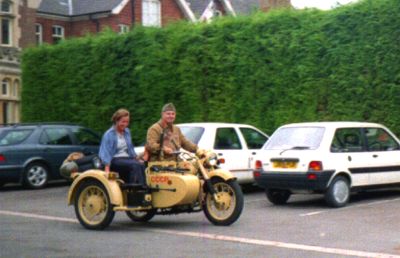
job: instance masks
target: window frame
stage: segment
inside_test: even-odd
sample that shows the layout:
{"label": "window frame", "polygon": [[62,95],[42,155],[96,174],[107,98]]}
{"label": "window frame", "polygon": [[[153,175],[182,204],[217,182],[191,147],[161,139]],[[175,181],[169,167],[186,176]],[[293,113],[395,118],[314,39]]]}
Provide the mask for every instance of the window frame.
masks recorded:
{"label": "window frame", "polygon": [[[0,12],[4,14],[11,14],[13,10],[12,2],[9,0],[3,0],[2,2],[1,0],[0,7]],[[3,4],[8,4],[8,6],[9,10],[8,11],[4,11],[3,8]]]}
{"label": "window frame", "polygon": [[[35,23],[35,31],[36,43],[37,45],[41,45],[43,42],[43,28],[42,24],[38,23]],[[38,30],[39,28],[39,32]]]}
{"label": "window frame", "polygon": [[12,91],[12,92],[11,96],[17,98],[19,97],[19,90],[20,84],[19,80],[14,80],[12,87],[11,85]]}
{"label": "window frame", "polygon": [[[5,17],[1,17],[0,24],[1,28],[0,43],[2,46],[11,46],[13,41],[12,38],[12,26],[13,20],[10,18]],[[3,27],[4,25],[4,21],[8,21],[7,32],[4,31],[5,28]],[[5,38],[4,36],[6,32],[7,34],[7,42],[4,42]]]}
{"label": "window frame", "polygon": [[[239,135],[237,130],[233,127],[218,127],[220,128],[216,128],[215,134],[214,143],[213,149],[218,150],[243,150],[243,146]],[[235,137],[237,141],[231,143],[229,148],[221,148],[218,138],[222,134],[223,136],[223,133],[219,134],[222,130],[227,130],[231,131],[229,133],[233,132],[233,135],[237,136]],[[236,147],[235,148],[235,144],[239,143],[237,144],[240,144]]]}
{"label": "window frame", "polygon": [[142,0],[142,26],[149,27],[161,27],[162,25],[162,21],[161,2],[158,0]]}
{"label": "window frame", "polygon": [[[54,44],[56,44],[65,38],[65,28],[63,26],[59,25],[53,25],[52,28],[52,39]],[[60,30],[60,34],[56,33],[59,31],[57,30]]]}
{"label": "window frame", "polygon": [[124,34],[129,32],[130,30],[130,26],[126,24],[118,24],[119,32],[117,33],[122,34]]}
{"label": "window frame", "polygon": [[[74,145],[73,139],[72,138],[69,129],[65,128],[49,127],[48,128],[44,128],[39,138],[39,143],[43,145],[56,146],[70,146]],[[50,130],[51,132],[52,130],[55,131],[63,131],[64,134],[63,137],[61,137],[57,139],[52,139]],[[59,139],[63,139],[61,138],[66,137],[68,138],[70,143],[58,143]]]}
{"label": "window frame", "polygon": [[[70,129],[75,142],[74,144],[76,145],[89,146],[99,146],[101,143],[101,137],[97,134],[91,130],[87,128],[81,127],[75,127]],[[80,133],[82,132],[91,137],[91,141],[90,143],[86,143],[81,141],[83,139],[80,137]],[[96,143],[93,143],[93,139],[97,140],[96,141]]]}
{"label": "window frame", "polygon": [[1,96],[10,96],[10,79],[6,78],[4,78],[1,82]]}
{"label": "window frame", "polygon": [[[257,150],[262,148],[267,141],[268,139],[269,138],[257,130],[249,127],[239,127],[239,131],[240,131],[246,144],[248,149],[251,150]],[[251,138],[250,133],[255,133],[258,135],[256,140],[262,139],[260,137],[260,136],[265,139],[264,140],[262,144],[261,144],[259,148],[253,148],[254,146],[253,142],[254,138],[252,140],[252,136]]]}

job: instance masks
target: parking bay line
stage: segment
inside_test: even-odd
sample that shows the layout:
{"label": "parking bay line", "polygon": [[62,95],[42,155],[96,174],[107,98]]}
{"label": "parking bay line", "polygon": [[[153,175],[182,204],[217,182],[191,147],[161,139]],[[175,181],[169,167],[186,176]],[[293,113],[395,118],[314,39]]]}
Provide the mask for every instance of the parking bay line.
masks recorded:
{"label": "parking bay line", "polygon": [[[299,244],[265,240],[229,236],[196,232],[170,230],[158,229],[146,229],[143,231],[173,235],[194,237],[206,239],[215,240],[238,243],[254,245],[265,246],[298,250],[340,255],[363,257],[397,258],[400,258],[400,256],[392,254],[369,252],[335,248],[328,248],[319,246],[315,246]],[[0,215],[16,216],[37,219],[52,221],[56,221],[72,223],[78,223],[77,219],[73,219],[62,217],[50,216],[37,214],[0,210]]]}

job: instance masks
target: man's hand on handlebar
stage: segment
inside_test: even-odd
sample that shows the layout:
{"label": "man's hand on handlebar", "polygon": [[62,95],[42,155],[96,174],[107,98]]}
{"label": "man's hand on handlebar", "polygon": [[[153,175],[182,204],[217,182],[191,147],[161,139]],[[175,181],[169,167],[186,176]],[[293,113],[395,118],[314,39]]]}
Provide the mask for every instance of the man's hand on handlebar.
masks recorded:
{"label": "man's hand on handlebar", "polygon": [[170,155],[173,154],[173,149],[169,147],[165,146],[163,148],[164,154]]}
{"label": "man's hand on handlebar", "polygon": [[200,158],[202,158],[206,156],[207,152],[206,150],[198,148],[196,152],[196,155]]}

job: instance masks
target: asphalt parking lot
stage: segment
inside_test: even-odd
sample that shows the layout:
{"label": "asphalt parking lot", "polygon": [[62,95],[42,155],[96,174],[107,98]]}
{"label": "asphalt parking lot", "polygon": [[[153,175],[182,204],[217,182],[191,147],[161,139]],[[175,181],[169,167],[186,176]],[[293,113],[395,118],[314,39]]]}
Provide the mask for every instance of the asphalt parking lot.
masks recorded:
{"label": "asphalt parking lot", "polygon": [[90,231],[85,229],[77,222],[73,206],[66,206],[66,197],[68,190],[68,183],[56,183],[43,190],[24,190],[17,186],[7,186],[0,189],[0,257],[400,257],[400,214],[400,188],[363,193],[352,195],[350,204],[344,208],[333,209],[326,206],[322,197],[317,195],[293,195],[286,206],[274,206],[267,201],[263,191],[254,188],[245,190],[245,207],[242,215],[236,223],[228,227],[219,227],[211,225],[202,213],[185,214],[165,216],[157,216],[145,224],[134,223],[122,212],[117,213],[111,226],[103,231]]}

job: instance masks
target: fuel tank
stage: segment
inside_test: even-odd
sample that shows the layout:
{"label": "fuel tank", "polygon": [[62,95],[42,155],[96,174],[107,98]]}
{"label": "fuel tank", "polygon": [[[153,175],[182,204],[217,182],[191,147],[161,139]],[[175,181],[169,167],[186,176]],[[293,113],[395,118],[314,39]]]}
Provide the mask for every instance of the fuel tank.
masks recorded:
{"label": "fuel tank", "polygon": [[147,182],[153,190],[152,195],[152,201],[153,207],[158,208],[162,208],[169,207],[177,205],[189,204],[194,202],[198,199],[200,188],[200,181],[197,176],[190,174],[184,174],[169,172],[158,172],[156,173],[149,173],[147,177]]}

